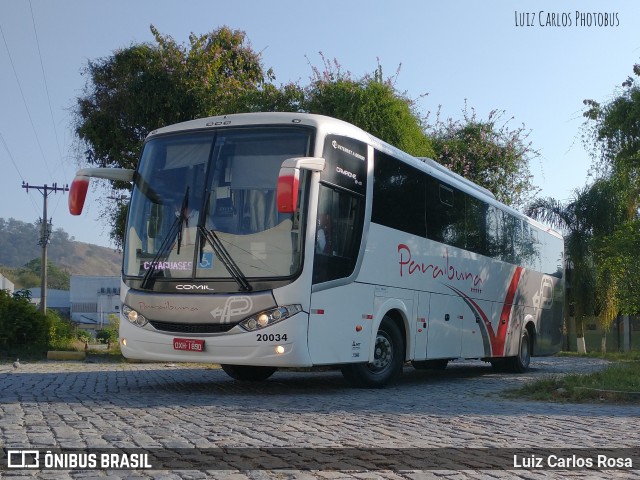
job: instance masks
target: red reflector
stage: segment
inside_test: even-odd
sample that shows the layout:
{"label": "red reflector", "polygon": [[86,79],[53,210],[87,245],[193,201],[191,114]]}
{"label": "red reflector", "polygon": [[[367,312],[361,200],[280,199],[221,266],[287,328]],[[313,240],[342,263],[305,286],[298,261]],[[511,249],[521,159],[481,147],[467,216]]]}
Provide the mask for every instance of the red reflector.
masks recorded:
{"label": "red reflector", "polygon": [[278,177],[276,197],[277,207],[279,213],[293,213],[296,211],[299,185],[299,171],[292,168],[282,168]]}
{"label": "red reflector", "polygon": [[324,309],[312,309],[311,312],[313,314],[323,315],[325,313]]}
{"label": "red reflector", "polygon": [[89,177],[83,176],[77,176],[73,181],[69,192],[69,196],[68,200],[69,210],[72,215],[81,215],[86,196],[90,180]]}

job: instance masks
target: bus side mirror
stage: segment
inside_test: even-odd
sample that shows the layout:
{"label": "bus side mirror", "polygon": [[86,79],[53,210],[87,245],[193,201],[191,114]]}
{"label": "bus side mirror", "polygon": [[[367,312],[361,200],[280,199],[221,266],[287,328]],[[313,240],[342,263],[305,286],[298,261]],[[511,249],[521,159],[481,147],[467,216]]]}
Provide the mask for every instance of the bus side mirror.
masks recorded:
{"label": "bus side mirror", "polygon": [[81,176],[79,175],[74,178],[70,188],[68,200],[69,210],[72,215],[81,215],[90,181],[90,177],[86,176]]}
{"label": "bus side mirror", "polygon": [[117,181],[122,181],[129,182],[133,180],[134,170],[130,169],[114,168],[85,168],[77,171],[76,176],[73,181],[70,189],[68,202],[69,206],[69,210],[72,215],[80,215],[82,211],[91,177],[100,178]]}
{"label": "bus side mirror", "polygon": [[324,169],[325,163],[324,158],[314,157],[302,157],[288,159],[283,162],[278,177],[276,197],[277,207],[279,213],[292,213],[296,212],[299,187],[300,170],[307,170],[320,172]]}

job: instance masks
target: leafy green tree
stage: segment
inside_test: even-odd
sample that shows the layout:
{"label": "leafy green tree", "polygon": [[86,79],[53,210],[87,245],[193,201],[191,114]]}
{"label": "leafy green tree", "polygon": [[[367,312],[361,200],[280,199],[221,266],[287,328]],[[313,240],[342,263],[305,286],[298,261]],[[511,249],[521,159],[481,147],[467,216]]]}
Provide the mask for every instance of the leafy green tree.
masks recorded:
{"label": "leafy green tree", "polygon": [[24,291],[17,291],[12,295],[6,290],[0,290],[0,349],[4,350],[21,345],[47,346],[50,321],[50,317],[43,315],[34,304],[29,303],[30,297],[29,293]]}
{"label": "leafy green tree", "polygon": [[[35,287],[39,287],[41,283],[41,267],[42,263],[40,258],[36,258],[25,264],[23,268],[17,269],[16,274],[16,281],[22,288]],[[51,262],[48,262],[47,275],[47,287],[53,289],[66,290],[70,290],[70,272],[61,269]]]}
{"label": "leafy green tree", "polygon": [[466,106],[463,112],[463,121],[455,121],[450,118],[443,122],[438,115],[435,123],[428,128],[436,153],[434,159],[453,171],[490,190],[499,201],[517,208],[522,208],[537,195],[539,189],[533,185],[533,178],[529,169],[530,162],[540,156],[528,139],[528,133],[523,126],[513,129],[508,128],[509,121],[502,120],[505,112],[496,110],[490,112],[486,120],[479,119],[473,109],[469,112]]}
{"label": "leafy green tree", "polygon": [[569,302],[580,327],[585,316],[594,314],[596,309],[594,300],[595,290],[595,276],[592,251],[590,247],[591,235],[590,220],[584,218],[582,205],[588,188],[580,190],[576,190],[572,199],[565,203],[552,198],[538,198],[528,205],[525,213],[533,218],[543,222],[559,230],[564,234],[566,265],[571,274],[570,281]]}
{"label": "leafy green tree", "polygon": [[[613,99],[605,103],[589,100],[584,101],[586,108],[585,113],[584,140],[587,147],[591,152],[596,172],[610,184],[615,191],[614,195],[618,200],[614,212],[610,212],[610,220],[605,233],[597,236],[594,245],[594,251],[601,267],[597,273],[602,276],[602,282],[607,282],[615,289],[609,298],[609,304],[625,314],[640,314],[640,291],[635,281],[640,255],[638,247],[638,231],[640,207],[640,85],[638,81],[640,74],[640,63],[633,66],[633,76],[628,77]],[[592,204],[593,209],[607,210],[611,204]]]}
{"label": "leafy green tree", "polygon": [[76,133],[84,143],[88,162],[95,165],[128,168],[136,168],[142,142],[151,130],[167,125],[204,116],[236,112],[245,108],[237,102],[246,90],[255,90],[273,75],[264,71],[259,56],[247,42],[243,32],[223,27],[201,36],[190,35],[188,47],[178,44],[170,36],[162,35],[151,25],[156,44],[138,44],[116,51],[112,56],[88,62],[84,74],[89,76],[83,96],[78,99],[76,111]]}
{"label": "leafy green tree", "polygon": [[640,220],[635,219],[626,222],[616,228],[612,234],[597,244],[596,250],[604,271],[608,273],[616,287],[616,300],[615,304],[619,309],[619,313],[625,315],[634,315],[640,312],[640,275],[636,274],[640,271]]}
{"label": "leafy green tree", "polygon": [[[188,46],[179,44],[169,36],[160,34],[156,28],[151,26],[155,44],[137,44],[118,50],[111,56],[88,62],[84,73],[87,77],[85,92],[78,98],[75,113],[75,131],[82,144],[88,164],[105,167],[136,168],[142,143],[150,131],[166,125],[201,117],[254,110],[267,106],[274,108],[290,110],[300,93],[293,87],[279,89],[268,83],[274,80],[273,71],[264,69],[259,54],[252,49],[244,32],[223,27],[203,35],[190,35]],[[123,237],[126,209],[124,205],[115,202],[106,205],[103,215],[112,223],[111,239],[119,246]],[[114,189],[129,189],[129,184],[113,182]]]}
{"label": "leafy green tree", "polygon": [[119,336],[119,319],[118,315],[113,315],[109,315],[109,320],[108,324],[102,330],[98,331],[96,336],[97,340],[102,343],[106,343],[117,344]]}
{"label": "leafy green tree", "polygon": [[[586,119],[584,140],[598,166],[610,173],[631,178],[637,183],[640,173],[640,86],[638,79],[630,76],[622,84],[622,89],[614,99],[603,104],[594,100],[585,100],[586,109],[583,115]],[[640,63],[633,66],[633,73],[635,77],[640,77]]]}
{"label": "leafy green tree", "polygon": [[366,75],[356,80],[352,79],[350,73],[343,72],[337,61],[331,63],[323,57],[324,71],[313,66],[313,75],[311,83],[305,90],[304,110],[313,113],[326,115],[344,120],[357,126],[379,138],[415,156],[433,157],[434,153],[430,139],[425,135],[419,116],[414,108],[414,102],[395,89],[393,78],[384,79],[380,65],[373,75]]}
{"label": "leafy green tree", "polygon": [[[586,315],[598,315],[599,322],[605,334],[618,314],[625,309],[622,302],[639,304],[637,300],[630,302],[630,298],[639,296],[635,281],[626,277],[631,272],[626,268],[637,263],[637,248],[640,235],[633,235],[633,226],[637,227],[637,221],[629,224],[626,206],[626,191],[615,178],[602,178],[575,192],[573,199],[564,204],[552,198],[537,199],[528,206],[526,213],[531,216],[563,231],[565,238],[565,251],[570,272],[570,302],[574,309],[579,326]],[[606,336],[601,344],[604,350]]]}
{"label": "leafy green tree", "polygon": [[62,318],[53,310],[47,310],[47,316],[49,328],[48,335],[48,346],[53,350],[66,350],[72,347],[73,342],[77,339],[76,328],[70,320]]}

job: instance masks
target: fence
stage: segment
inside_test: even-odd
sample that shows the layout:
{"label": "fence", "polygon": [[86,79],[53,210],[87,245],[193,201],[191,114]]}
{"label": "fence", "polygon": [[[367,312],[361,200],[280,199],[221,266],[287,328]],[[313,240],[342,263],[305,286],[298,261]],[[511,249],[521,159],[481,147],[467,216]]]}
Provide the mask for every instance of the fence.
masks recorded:
{"label": "fence", "polygon": [[[606,335],[606,352],[621,352],[625,351],[625,337],[623,317],[618,317],[607,332],[603,332],[595,318],[590,317],[584,320],[584,339],[587,352],[601,351],[601,347],[603,335]],[[640,316],[629,316],[629,349],[640,351]],[[578,335],[582,336],[582,332],[576,330],[575,322],[575,318],[570,318],[567,330],[567,340],[565,343],[565,349],[572,351],[577,351],[577,339]]]}

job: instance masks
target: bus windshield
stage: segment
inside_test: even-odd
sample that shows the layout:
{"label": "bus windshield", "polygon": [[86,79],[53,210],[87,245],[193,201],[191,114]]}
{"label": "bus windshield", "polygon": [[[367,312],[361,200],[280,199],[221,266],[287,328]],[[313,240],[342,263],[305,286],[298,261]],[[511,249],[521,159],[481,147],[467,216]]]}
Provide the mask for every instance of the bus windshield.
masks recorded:
{"label": "bus windshield", "polygon": [[240,290],[251,290],[250,279],[278,279],[295,276],[301,267],[302,236],[299,230],[297,214],[279,214],[276,204],[276,189],[279,170],[284,159],[309,155],[311,137],[310,130],[301,128],[269,128],[261,127],[166,135],[151,139],[145,145],[134,184],[129,213],[124,258],[124,276],[143,278],[141,288],[147,288],[158,280],[184,279],[237,281]]}

